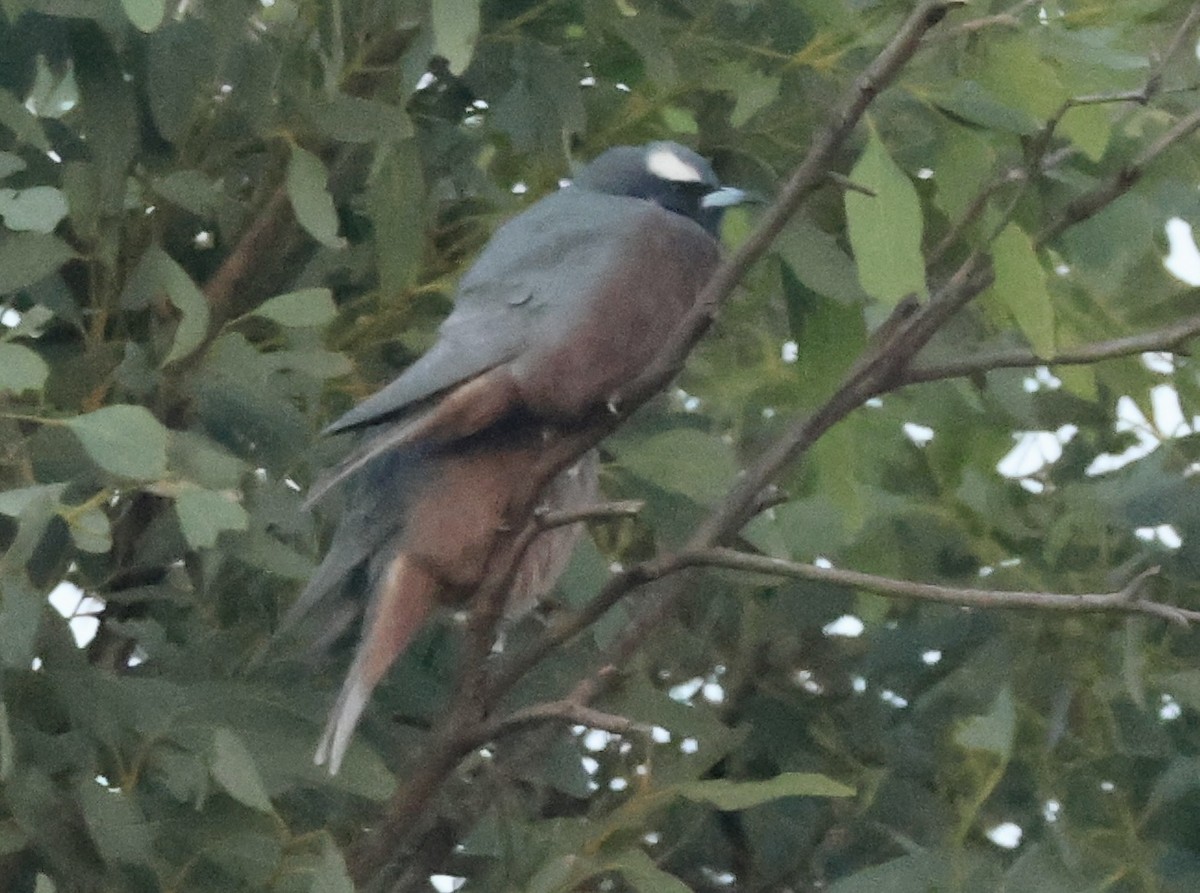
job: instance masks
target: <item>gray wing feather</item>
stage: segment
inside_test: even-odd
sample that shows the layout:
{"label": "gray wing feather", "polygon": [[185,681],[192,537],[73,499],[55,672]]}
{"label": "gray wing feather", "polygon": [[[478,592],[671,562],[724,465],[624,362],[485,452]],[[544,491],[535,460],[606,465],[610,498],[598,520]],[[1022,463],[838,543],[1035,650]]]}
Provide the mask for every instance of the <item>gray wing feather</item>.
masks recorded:
{"label": "gray wing feather", "polygon": [[353,484],[346,498],[346,506],[324,560],[312,575],[302,593],[291,606],[279,625],[275,638],[285,636],[320,602],[343,586],[360,567],[366,568],[374,555],[401,532],[408,507],[420,482],[426,451],[417,446],[381,454],[353,477]]}
{"label": "gray wing feather", "polygon": [[604,237],[606,227],[620,227],[629,212],[645,206],[640,200],[581,193],[566,189],[546,197],[499,228],[459,286],[453,311],[441,326],[435,345],[395,380],[332,423],[325,433],[336,433],[382,422],[404,413],[426,399],[520,356],[532,338],[561,338],[579,317],[592,291],[588,288],[615,261],[616,240]]}

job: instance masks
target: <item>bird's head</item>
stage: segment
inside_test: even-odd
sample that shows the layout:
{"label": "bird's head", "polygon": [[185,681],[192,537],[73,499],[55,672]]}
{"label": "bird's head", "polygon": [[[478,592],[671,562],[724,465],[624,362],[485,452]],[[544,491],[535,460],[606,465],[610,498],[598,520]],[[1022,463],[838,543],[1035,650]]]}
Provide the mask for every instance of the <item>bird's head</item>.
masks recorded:
{"label": "bird's head", "polygon": [[695,221],[715,236],[723,212],[728,207],[750,200],[750,196],[740,189],[722,186],[708,161],[693,151],[677,143],[663,141],[635,147],[625,146],[608,149],[583,168],[574,180],[574,186],[593,192],[644,199]]}

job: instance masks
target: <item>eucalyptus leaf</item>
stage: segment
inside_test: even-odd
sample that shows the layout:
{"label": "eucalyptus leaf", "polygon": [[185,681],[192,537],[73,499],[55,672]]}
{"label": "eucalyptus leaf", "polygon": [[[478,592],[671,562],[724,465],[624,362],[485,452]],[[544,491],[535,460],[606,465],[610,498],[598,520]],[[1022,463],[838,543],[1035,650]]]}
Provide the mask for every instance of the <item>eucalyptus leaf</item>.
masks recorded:
{"label": "eucalyptus leaf", "polygon": [[335,318],[337,310],[329,288],[310,288],[277,296],[256,307],[252,314],[288,327],[319,327],[327,324]]}
{"label": "eucalyptus leaf", "polygon": [[165,13],[165,0],[121,0],[124,9],[131,23],[141,31],[146,32],[152,32],[162,23]]}
{"label": "eucalyptus leaf", "polygon": [[879,136],[872,130],[864,153],[849,174],[854,182],[872,191],[874,195],[865,195],[857,191],[847,191],[845,197],[847,223],[860,283],[867,293],[887,306],[893,306],[908,294],[923,296],[926,292],[924,263],[921,251],[923,220],[919,199],[912,183],[891,158]]}
{"label": "eucalyptus leaf", "polygon": [[480,0],[442,0],[431,5],[431,26],[433,34],[433,51],[448,60],[450,69],[455,74],[461,73],[469,63],[480,30]]}
{"label": "eucalyptus leaf", "polygon": [[215,545],[219,534],[225,530],[242,531],[247,529],[249,521],[246,511],[231,495],[197,488],[185,488],[175,498],[176,511],[184,537],[192,548],[210,548]]}
{"label": "eucalyptus leaf", "polygon": [[264,813],[273,814],[273,808],[254,760],[242,739],[229,729],[217,728],[213,733],[210,756],[209,769],[214,781],[233,798],[247,806]]}
{"label": "eucalyptus leaf", "polygon": [[78,794],[84,820],[101,856],[107,861],[137,865],[150,865],[153,859],[151,827],[131,796],[123,790],[111,790],[94,780],[88,779],[80,784]]}
{"label": "eucalyptus leaf", "polygon": [[167,429],[144,407],[131,405],[112,405],[67,420],[66,425],[75,435],[91,459],[104,470],[118,476],[139,480],[156,480],[166,472]]}
{"label": "eucalyptus leaf", "polygon": [[64,264],[75,256],[75,252],[64,242],[54,235],[33,232],[0,234],[0,295],[10,293],[33,285],[56,271]]}
{"label": "eucalyptus leaf", "polygon": [[0,214],[7,228],[14,231],[29,231],[43,233],[51,233],[68,213],[67,199],[59,189],[48,186],[37,186],[19,190],[0,188]]}
{"label": "eucalyptus leaf", "polygon": [[287,171],[286,184],[287,193],[297,219],[303,228],[320,243],[330,248],[341,248],[345,242],[338,234],[338,219],[332,198],[327,189],[328,174],[320,159],[308,151],[293,145]]}
{"label": "eucalyptus leaf", "polygon": [[720,810],[733,811],[747,809],[782,797],[848,797],[854,794],[854,789],[822,775],[813,773],[788,772],[763,781],[736,781],[728,779],[717,779],[695,782],[677,787],[679,794],[688,799],[708,803]]}
{"label": "eucalyptus leaf", "polygon": [[1055,346],[1054,305],[1047,287],[1046,275],[1029,238],[1016,224],[1009,224],[994,241],[995,283],[984,298],[1000,304],[1011,314],[1036,353],[1042,356],[1053,356]]}
{"label": "eucalyptus leaf", "polygon": [[0,342],[0,392],[8,391],[17,395],[30,390],[41,390],[49,374],[49,367],[39,354],[29,348],[19,344]]}

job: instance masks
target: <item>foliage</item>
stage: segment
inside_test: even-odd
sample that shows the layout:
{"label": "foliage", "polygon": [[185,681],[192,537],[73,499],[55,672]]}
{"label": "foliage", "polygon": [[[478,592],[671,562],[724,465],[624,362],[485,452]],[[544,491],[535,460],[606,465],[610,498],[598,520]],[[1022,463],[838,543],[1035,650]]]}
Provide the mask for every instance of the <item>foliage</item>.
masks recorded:
{"label": "foliage", "polygon": [[[364,834],[394,792],[430,775],[432,733],[451,699],[462,624],[435,622],[382,687],[340,776],[327,778],[310,758],[351,644],[331,621],[262,655],[279,617],[319,558],[329,519],[302,512],[303,490],[342,447],[317,437],[321,427],[428,347],[459,275],[499,221],[553,188],[569,164],[615,144],[677,138],[712,158],[723,179],[773,196],[912,7],[901,0],[344,0],[340,1],[0,0],[0,887],[6,890],[350,891]],[[986,259],[978,300],[947,318],[892,388],[848,413],[778,477],[784,500],[760,512],[730,544],[766,555],[951,586],[1081,593],[1111,590],[1155,564],[1154,598],[1195,609],[1200,539],[1192,427],[1152,432],[1139,459],[1099,474],[1092,462],[1135,443],[1113,424],[1119,399],[1144,412],[1176,393],[1187,419],[1200,403],[1200,382],[1182,348],[1168,366],[1139,360],[1141,350],[1181,348],[1195,329],[1194,292],[1163,269],[1165,221],[1196,218],[1195,136],[1196,78],[1194,14],[1181,0],[974,2],[940,21],[832,160],[836,179],[811,196],[747,277],[677,384],[606,442],[605,494],[646,500],[639,518],[597,523],[564,579],[552,622],[584,606],[612,571],[677,547],[749,465],[828,399],[909,294],[929,305],[975,256]],[[686,589],[592,706],[633,724],[618,733],[567,725],[513,728],[438,775],[398,862],[400,888],[427,889],[431,873],[467,878],[466,890],[1191,890],[1200,888],[1200,638],[1149,616],[962,609],[797,579],[712,569],[687,573]],[[565,695],[600,668],[649,595],[640,589],[532,669],[492,710],[497,718]],[[1016,478],[996,472],[1018,432],[1061,432],[1062,456]],[[99,631],[82,649],[46,595],[67,581],[84,594]],[[1143,331],[1164,335],[1112,345],[1103,362],[1039,363]],[[544,622],[531,618],[504,631],[505,657],[543,636]],[[732,212],[725,241],[741,245],[759,211]],[[1005,822],[1023,831],[1018,847],[992,842]],[[836,635],[846,614],[862,620],[861,636]]]}

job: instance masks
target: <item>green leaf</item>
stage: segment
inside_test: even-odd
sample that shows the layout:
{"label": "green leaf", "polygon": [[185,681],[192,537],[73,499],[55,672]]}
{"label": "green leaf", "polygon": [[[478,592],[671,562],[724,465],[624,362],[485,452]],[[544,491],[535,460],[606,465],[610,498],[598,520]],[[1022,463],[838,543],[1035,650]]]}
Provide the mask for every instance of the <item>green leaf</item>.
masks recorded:
{"label": "green leaf", "polygon": [[324,166],[318,157],[293,144],[286,177],[286,190],[297,219],[301,226],[320,243],[332,248],[341,248],[345,241],[338,235],[338,220],[332,197],[327,188],[328,175]]}
{"label": "green leaf", "polygon": [[97,554],[108,553],[112,547],[112,538],[110,521],[104,511],[98,507],[92,505],[81,512],[73,512],[71,506],[64,506],[63,516],[67,520],[72,539],[77,547],[82,551]]}
{"label": "green leaf", "polygon": [[6,391],[17,394],[30,390],[41,390],[49,374],[49,367],[39,354],[27,347],[11,343],[0,343],[0,392]]}
{"label": "green leaf", "polygon": [[187,357],[204,341],[209,326],[209,305],[203,294],[186,271],[159,246],[151,245],[143,254],[141,260],[127,282],[121,300],[124,307],[135,310],[151,307],[165,294],[180,314],[171,342],[171,347],[162,361],[163,365]]}
{"label": "green leaf", "polygon": [[[10,566],[4,566],[4,573],[0,575],[0,659],[6,667],[27,672],[34,655],[34,646],[43,613],[46,609],[45,593],[40,593],[31,586],[24,573],[14,572]],[[41,518],[29,518],[28,524],[39,535],[41,530],[36,529]],[[15,543],[6,558],[18,549]],[[22,519],[22,532],[24,535],[26,519]],[[43,514],[48,519],[51,513],[47,511]]]}
{"label": "green leaf", "polygon": [[999,693],[988,714],[974,716],[960,726],[954,737],[957,744],[964,749],[988,751],[1006,760],[1010,756],[1015,735],[1016,725],[1016,709],[1011,691],[1006,685]]}
{"label": "green leaf", "polygon": [[164,360],[164,365],[188,356],[202,343],[207,332],[209,319],[209,305],[203,294],[185,270],[161,249],[151,248],[156,255],[155,262],[160,281],[170,301],[180,311],[181,317],[174,334],[171,348]]}
{"label": "green leaf", "polygon": [[[186,140],[196,119],[212,107],[214,88],[220,81],[244,70],[249,52],[229,64],[224,70],[219,69],[217,57],[222,49],[214,32],[219,26],[209,17],[190,16],[165,24],[143,41],[146,47],[147,67],[144,84],[154,122],[162,135],[168,140],[178,143]],[[261,79],[269,82],[255,89],[275,89],[270,77],[265,76]],[[244,91],[238,90],[228,100],[243,99]],[[261,126],[257,117],[251,120]]]}
{"label": "green leaf", "polygon": [[102,857],[108,862],[148,865],[152,863],[153,855],[151,830],[144,816],[131,796],[120,790],[109,790],[94,780],[89,779],[81,784],[78,790],[79,801],[88,830]]}
{"label": "green leaf", "polygon": [[451,72],[461,75],[470,61],[480,31],[480,0],[439,0],[431,5],[431,27],[433,35],[433,54],[445,57],[448,61]]}
{"label": "green leaf", "polygon": [[1112,117],[1110,109],[1104,104],[1074,106],[1063,117],[1058,129],[1086,154],[1092,161],[1099,161],[1104,155],[1110,140],[1112,128]]}
{"label": "green leaf", "polygon": [[247,530],[249,520],[246,510],[234,499],[223,493],[188,486],[175,496],[175,506],[184,538],[192,549],[210,548],[215,545],[219,534],[226,530]]}
{"label": "green leaf", "polygon": [[68,212],[67,199],[59,189],[48,186],[36,186],[20,190],[0,189],[0,217],[4,217],[4,224],[9,230],[51,233]]}
{"label": "green leaf", "polygon": [[775,248],[799,280],[812,291],[843,304],[865,304],[869,299],[861,287],[853,261],[844,251],[837,238],[820,229],[807,218],[798,216],[787,225],[776,241]]}
{"label": "green leaf", "polygon": [[524,893],[565,893],[579,889],[579,884],[595,875],[600,869],[593,859],[585,855],[572,854],[555,857],[544,862],[524,886]]}
{"label": "green leaf", "polygon": [[985,295],[984,300],[998,303],[1010,313],[1035,352],[1042,357],[1052,356],[1055,346],[1054,311],[1043,268],[1028,236],[1014,223],[1010,223],[995,240],[993,251],[995,282]]}
{"label": "green leaf", "polygon": [[239,828],[231,828],[212,849],[209,858],[229,875],[240,878],[245,885],[242,889],[254,890],[277,889],[270,882],[279,872],[283,848],[278,837],[269,833],[257,833]]}
{"label": "green leaf", "polygon": [[139,480],[154,480],[162,477],[166,470],[167,429],[144,407],[133,405],[114,405],[66,420],[66,425],[75,435],[91,459],[104,470],[118,476]]}
{"label": "green leaf", "polygon": [[12,174],[26,169],[26,164],[21,157],[13,153],[5,151],[0,151],[0,179],[6,178]]}
{"label": "green leaf", "polygon": [[210,490],[224,490],[238,487],[246,467],[241,461],[201,434],[187,431],[172,431],[169,446],[169,467],[180,477]]}
{"label": "green leaf", "polygon": [[382,142],[390,144],[412,136],[412,124],[404,110],[397,106],[378,100],[338,94],[330,99],[319,102],[306,110],[315,127],[324,134],[341,142],[360,143]]}
{"label": "green leaf", "polygon": [[264,813],[273,814],[273,808],[251,754],[239,736],[226,728],[217,728],[214,733],[211,748],[209,769],[214,781],[232,797],[247,806]]}
{"label": "green leaf", "polygon": [[121,0],[122,6],[131,23],[141,31],[147,33],[156,30],[162,22],[165,14],[165,0]]}
{"label": "green leaf", "polygon": [[691,888],[674,875],[659,868],[645,852],[639,849],[631,849],[623,852],[613,859],[606,860],[601,871],[618,871],[633,890],[648,893],[691,893]]}
{"label": "green leaf", "polygon": [[854,789],[820,774],[795,772],[785,772],[770,779],[759,781],[735,781],[727,779],[716,779],[689,783],[677,787],[680,795],[690,800],[709,803],[721,811],[736,811],[750,808],[784,797],[849,797],[855,794]]}
{"label": "green leaf", "polygon": [[220,206],[223,195],[219,183],[211,180],[198,171],[192,170],[180,170],[151,180],[155,192],[167,200],[192,213],[201,216],[213,215]]}
{"label": "green leaf", "polygon": [[50,145],[37,117],[30,112],[7,89],[0,89],[0,126],[9,129],[19,141],[42,151],[49,151]]}
{"label": "green leaf", "polygon": [[329,837],[325,836],[321,840],[321,851],[317,862],[312,869],[312,883],[310,889],[313,893],[354,893],[354,887],[341,852]]}
{"label": "green leaf", "polygon": [[854,182],[874,192],[874,197],[850,190],[846,191],[845,202],[849,235],[862,287],[869,295],[890,307],[895,305],[908,294],[925,295],[924,261],[921,249],[923,220],[919,199],[912,183],[894,162],[876,133],[872,130],[864,153],[849,175]]}
{"label": "green leaf", "polygon": [[124,210],[127,193],[127,178],[139,141],[137,106],[132,79],[127,80],[123,66],[107,36],[96,24],[69,30],[72,58],[79,92],[83,131],[86,136],[88,151],[96,167],[100,206],[107,214],[118,215]]}
{"label": "green leaf", "polygon": [[667,127],[674,132],[689,135],[699,134],[699,126],[694,115],[690,110],[676,106],[669,106],[662,109],[661,115]]}
{"label": "green leaf", "polygon": [[269,319],[283,326],[300,328],[309,327],[315,328],[326,325],[336,317],[337,309],[330,290],[326,288],[309,288],[273,297],[252,311],[253,315]]}
{"label": "green leaf", "polygon": [[73,250],[64,242],[53,235],[29,232],[0,236],[0,294],[7,294],[36,284],[57,270],[66,262],[76,256]]}
{"label": "green leaf", "polygon": [[1031,135],[1040,127],[1037,118],[1027,112],[1010,107],[988,92],[977,82],[970,80],[955,80],[952,88],[931,99],[935,104],[959,118],[985,128],[1021,135]]}
{"label": "green leaf", "polygon": [[773,103],[779,96],[781,84],[779,78],[764,74],[740,62],[731,62],[721,67],[716,76],[714,83],[734,97],[735,104],[730,116],[730,125],[735,128],[741,128],[758,112]]}
{"label": "green leaf", "polygon": [[827,888],[828,893],[927,893],[937,890],[947,889],[951,873],[947,859],[937,854],[924,851],[919,851],[860,871],[840,879]]}
{"label": "green leaf", "polygon": [[705,503],[717,498],[725,492],[737,473],[737,464],[731,447],[720,438],[695,429],[678,428],[653,435],[621,446],[618,455],[621,466],[663,488],[680,493],[698,502]]}
{"label": "green leaf", "polygon": [[381,159],[366,192],[367,212],[371,219],[373,231],[373,246],[383,292],[389,295],[400,295],[416,281],[425,252],[427,207],[426,190],[416,140],[407,140],[388,149]]}

